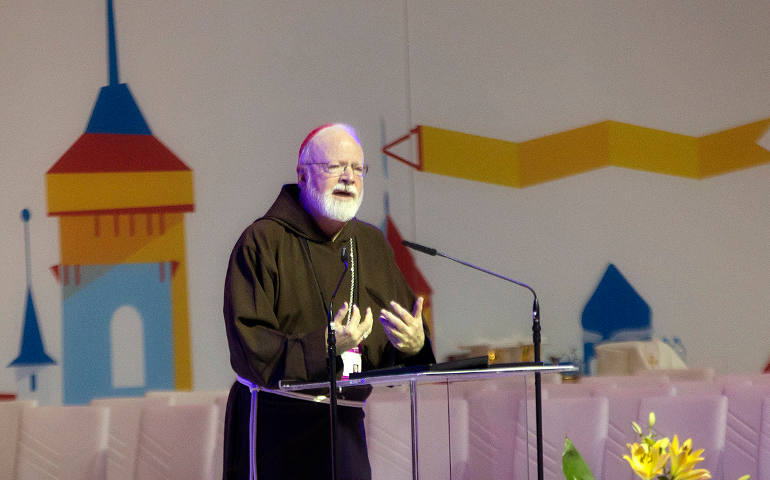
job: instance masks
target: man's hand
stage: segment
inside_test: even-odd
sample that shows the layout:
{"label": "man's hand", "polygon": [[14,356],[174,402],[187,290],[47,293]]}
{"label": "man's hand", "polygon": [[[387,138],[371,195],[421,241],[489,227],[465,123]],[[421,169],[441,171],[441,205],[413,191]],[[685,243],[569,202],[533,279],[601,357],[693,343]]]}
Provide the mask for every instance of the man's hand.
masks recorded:
{"label": "man's hand", "polygon": [[370,308],[367,308],[365,316],[362,322],[359,308],[355,304],[352,308],[350,320],[343,326],[343,322],[347,315],[349,306],[346,301],[334,316],[334,325],[336,344],[336,351],[339,354],[359,345],[371,332],[373,323],[373,316]]}
{"label": "man's hand", "polygon": [[418,353],[423,347],[425,339],[423,325],[422,312],[424,299],[420,296],[415,302],[411,313],[406,310],[400,305],[394,301],[389,302],[392,310],[381,309],[379,319],[383,326],[387,337],[392,344],[399,350],[404,353],[411,355]]}

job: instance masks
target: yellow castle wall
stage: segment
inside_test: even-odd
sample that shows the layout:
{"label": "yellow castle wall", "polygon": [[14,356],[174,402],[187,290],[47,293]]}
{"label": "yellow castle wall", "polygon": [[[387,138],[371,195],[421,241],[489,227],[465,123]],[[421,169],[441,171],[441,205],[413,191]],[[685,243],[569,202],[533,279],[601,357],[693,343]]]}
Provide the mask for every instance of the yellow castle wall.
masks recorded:
{"label": "yellow castle wall", "polygon": [[193,385],[192,378],[191,349],[189,323],[186,256],[184,234],[184,213],[141,213],[136,214],[82,215],[68,215],[60,217],[61,263],[65,265],[89,265],[160,262],[176,262],[177,267],[171,281],[172,323],[174,351],[175,387],[179,389],[191,389]]}

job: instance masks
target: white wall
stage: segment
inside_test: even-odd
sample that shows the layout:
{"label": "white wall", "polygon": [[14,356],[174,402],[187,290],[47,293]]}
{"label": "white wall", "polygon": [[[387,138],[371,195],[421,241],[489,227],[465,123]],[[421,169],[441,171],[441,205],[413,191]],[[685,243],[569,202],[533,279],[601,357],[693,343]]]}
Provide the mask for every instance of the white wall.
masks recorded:
{"label": "white wall", "polygon": [[[546,351],[565,352],[580,339],[579,315],[609,261],[615,264],[652,307],[655,334],[683,338],[691,365],[712,365],[720,371],[759,370],[770,356],[768,335],[770,251],[770,168],[766,165],[704,180],[692,180],[612,168],[518,190],[418,173],[416,211],[419,241],[530,283],[541,296]],[[699,136],[769,117],[770,101],[767,92],[769,38],[763,20],[770,12],[770,3],[745,2],[483,2],[484,9],[471,2],[412,2],[409,11],[413,122],[513,141],[522,141],[608,119],[689,135]],[[529,299],[527,291],[509,293],[509,288],[447,263],[419,259],[436,289],[438,350],[450,352],[459,339],[507,337],[511,322],[518,323],[521,336],[527,334]]]}
{"label": "white wall", "polygon": [[[381,169],[381,127],[391,141],[417,123],[519,142],[607,119],[697,136],[770,117],[770,44],[766,28],[770,2],[750,0],[730,6],[725,2],[498,2],[428,1],[161,2],[116,0],[121,81],[128,83],[154,134],[195,171],[196,211],[186,217],[195,384],[199,389],[225,388],[231,379],[221,317],[221,291],[227,254],[241,229],[270,205],[281,183],[291,181],[296,148],[308,129],[328,120],[345,120],[358,126],[371,167],[362,217],[379,225],[383,218],[382,194],[388,188],[392,212],[404,236],[532,284],[541,296],[546,352],[564,352],[580,343],[579,314],[608,262],[615,263],[652,307],[655,333],[682,337],[692,365],[713,366],[722,372],[761,369],[770,355],[768,274],[770,266],[769,164],[700,181],[610,167],[520,190],[421,173],[390,160],[387,182]],[[107,82],[104,5],[97,0],[63,2],[7,1],[0,8],[0,225],[0,365],[7,365],[17,354],[24,303],[24,250],[20,209],[31,208],[33,284],[41,327],[50,354],[61,361],[60,290],[47,268],[59,262],[57,219],[45,217],[45,173],[84,130],[99,88]],[[457,344],[481,338],[528,334],[529,296],[437,258],[417,258],[434,289],[438,355],[454,352]],[[60,371],[55,366],[42,372],[40,401],[53,404],[59,399]],[[0,368],[0,391],[23,389],[10,369]]]}

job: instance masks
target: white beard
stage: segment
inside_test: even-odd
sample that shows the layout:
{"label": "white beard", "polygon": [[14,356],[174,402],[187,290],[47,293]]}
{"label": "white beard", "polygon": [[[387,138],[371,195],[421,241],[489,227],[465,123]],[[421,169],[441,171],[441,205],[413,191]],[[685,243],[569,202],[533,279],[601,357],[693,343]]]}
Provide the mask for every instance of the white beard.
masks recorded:
{"label": "white beard", "polygon": [[[354,218],[363,200],[363,191],[357,191],[354,185],[347,185],[339,183],[332,191],[322,193],[308,185],[308,188],[301,190],[300,195],[301,202],[305,208],[313,211],[324,217],[341,222],[346,222]],[[356,196],[351,200],[341,200],[334,198],[333,193],[339,191],[346,191]]]}

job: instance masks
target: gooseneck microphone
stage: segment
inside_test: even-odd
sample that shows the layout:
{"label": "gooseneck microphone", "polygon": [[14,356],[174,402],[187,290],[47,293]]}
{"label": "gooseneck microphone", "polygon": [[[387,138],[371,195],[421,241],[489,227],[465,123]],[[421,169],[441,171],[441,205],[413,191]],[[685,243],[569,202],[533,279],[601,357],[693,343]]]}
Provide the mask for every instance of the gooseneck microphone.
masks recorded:
{"label": "gooseneck microphone", "polygon": [[[345,267],[343,272],[329,301],[328,314],[327,347],[329,370],[329,378],[330,388],[329,392],[330,406],[330,432],[331,476],[332,480],[336,480],[337,461],[337,450],[336,446],[337,442],[337,397],[336,376],[337,372],[336,365],[336,340],[333,307],[333,302],[348,271],[348,264],[347,247],[342,247],[341,254],[341,260]],[[347,307],[352,309],[352,304]]]}
{"label": "gooseneck microphone", "polygon": [[[537,295],[533,288],[524,283],[452,257],[440,252],[434,248],[403,240],[402,244],[407,247],[425,254],[433,256],[440,256],[514,284],[525,288],[531,292],[534,298],[532,310],[532,323],[534,358],[535,363],[541,362],[540,356],[541,338],[540,309]],[[539,372],[535,372],[535,392],[536,414],[537,454],[538,479],[542,480],[544,475],[543,464],[542,418],[541,378]]]}
{"label": "gooseneck microphone", "polygon": [[434,248],[427,247],[419,244],[403,240],[402,244],[410,248],[432,256],[436,256],[440,253]]}
{"label": "gooseneck microphone", "polygon": [[[436,249],[412,242],[404,240],[403,239],[402,244],[414,250],[433,256],[440,256],[469,267],[483,272],[501,279],[528,289],[532,293],[534,298],[533,311],[533,317],[539,318],[539,306],[536,292],[528,285],[524,283],[496,273],[458,259],[452,257],[441,252]],[[539,359],[534,360],[539,362]]]}

